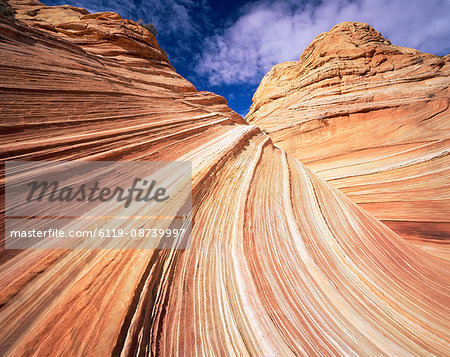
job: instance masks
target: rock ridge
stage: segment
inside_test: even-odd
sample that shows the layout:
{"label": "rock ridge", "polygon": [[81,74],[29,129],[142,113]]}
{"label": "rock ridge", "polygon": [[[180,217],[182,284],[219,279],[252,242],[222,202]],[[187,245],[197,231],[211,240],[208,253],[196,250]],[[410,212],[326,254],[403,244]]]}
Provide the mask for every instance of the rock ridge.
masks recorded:
{"label": "rock ridge", "polygon": [[[449,213],[449,185],[447,180],[449,160],[449,75],[450,71],[449,56],[442,57],[420,52],[414,49],[396,46],[367,24],[346,22],[335,26],[327,33],[320,34],[302,54],[299,60],[275,65],[263,79],[253,98],[253,103],[246,118],[249,123],[257,125],[269,133],[276,145],[287,151],[334,185],[401,235],[421,245],[428,242],[444,243],[450,238]],[[432,245],[423,247],[433,250]]]}

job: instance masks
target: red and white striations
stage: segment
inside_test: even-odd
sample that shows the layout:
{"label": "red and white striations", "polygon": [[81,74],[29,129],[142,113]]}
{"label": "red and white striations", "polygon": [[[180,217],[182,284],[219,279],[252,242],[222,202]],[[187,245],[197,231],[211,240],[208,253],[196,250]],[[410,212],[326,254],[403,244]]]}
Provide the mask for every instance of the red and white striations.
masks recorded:
{"label": "red and white striations", "polygon": [[[449,157],[450,129],[449,110],[450,58],[422,53],[416,50],[393,45],[367,24],[346,22],[335,26],[328,32],[317,36],[297,61],[276,65],[264,78],[254,96],[252,106],[246,118],[249,123],[257,125],[268,132],[276,145],[285,150],[319,175],[337,187],[355,202],[381,220],[400,235],[438,254],[450,241],[450,206]],[[442,243],[437,246],[433,242]]]}
{"label": "red and white striations", "polygon": [[0,355],[5,356],[258,356],[367,355],[374,356],[445,355],[449,347],[449,262],[413,247],[295,159],[273,145],[270,138],[254,126],[246,124],[219,96],[197,91],[174,71],[152,35],[131,22],[109,13],[67,18],[67,13],[83,13],[68,7],[45,8],[52,20],[13,22],[0,16],[1,160],[50,160],[71,159],[94,160],[190,160],[193,164],[194,225],[191,250],[117,250],[1,251],[0,272]]}

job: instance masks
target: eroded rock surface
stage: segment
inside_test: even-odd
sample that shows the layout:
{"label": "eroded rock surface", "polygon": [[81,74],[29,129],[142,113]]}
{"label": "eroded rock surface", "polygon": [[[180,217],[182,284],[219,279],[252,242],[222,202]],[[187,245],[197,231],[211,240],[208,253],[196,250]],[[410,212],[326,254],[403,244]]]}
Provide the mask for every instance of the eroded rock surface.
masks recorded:
{"label": "eroded rock surface", "polygon": [[450,141],[449,99],[450,69],[449,56],[441,57],[393,45],[369,25],[360,23],[342,23],[317,37],[302,54],[299,60],[276,65],[263,79],[254,97],[247,121],[267,130],[277,146],[285,150],[343,192],[355,202],[381,220],[404,238],[408,238],[427,249],[440,251],[443,247],[427,243],[449,243],[450,229],[449,145]]}
{"label": "eroded rock surface", "polygon": [[[223,98],[210,93],[196,92],[192,85],[175,73],[150,33],[137,34],[141,28],[112,14],[86,15],[80,10],[64,7],[47,9],[52,19],[41,18],[37,25],[34,17],[17,23],[0,16],[1,160],[190,160],[193,164],[194,225],[191,250],[118,250],[2,251],[0,270],[0,356],[135,356],[140,355],[179,356],[410,355],[443,355],[448,351],[449,263],[410,245],[308,169],[272,144],[271,139],[228,108]],[[33,9],[42,5],[27,1]],[[18,16],[28,8],[23,4]]]}

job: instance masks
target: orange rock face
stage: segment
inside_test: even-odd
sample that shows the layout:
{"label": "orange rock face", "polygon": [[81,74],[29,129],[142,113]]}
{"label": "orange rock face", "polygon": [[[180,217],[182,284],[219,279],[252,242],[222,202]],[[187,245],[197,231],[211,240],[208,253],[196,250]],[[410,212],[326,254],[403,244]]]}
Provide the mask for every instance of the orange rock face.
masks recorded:
{"label": "orange rock face", "polygon": [[257,125],[269,133],[275,144],[300,160],[320,176],[337,187],[355,202],[378,218],[403,237],[410,239],[425,248],[442,250],[442,246],[436,247],[432,242],[447,243],[450,236],[450,211],[449,156],[450,130],[449,110],[450,58],[421,53],[416,50],[391,45],[381,34],[366,24],[356,23],[342,23],[317,37],[303,53],[298,61],[278,64],[265,76],[253,98],[253,104],[246,119],[249,123]]}
{"label": "orange rock face", "polygon": [[49,250],[0,251],[0,356],[133,356],[137,355],[184,356],[413,355],[445,355],[449,345],[449,261],[425,253],[406,242],[292,157],[273,145],[271,138],[230,110],[221,96],[198,91],[176,73],[150,33],[111,13],[90,15],[69,7],[48,8],[36,3],[16,1],[15,5],[22,22],[13,22],[0,16],[0,57],[1,159],[6,160],[184,160],[193,162],[193,197],[194,201],[192,247],[184,250]]}

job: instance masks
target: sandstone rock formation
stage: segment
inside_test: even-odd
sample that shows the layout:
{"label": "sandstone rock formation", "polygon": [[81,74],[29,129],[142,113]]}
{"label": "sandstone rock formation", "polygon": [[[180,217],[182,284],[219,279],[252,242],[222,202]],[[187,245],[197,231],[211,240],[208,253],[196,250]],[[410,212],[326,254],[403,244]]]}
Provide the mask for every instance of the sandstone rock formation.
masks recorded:
{"label": "sandstone rock formation", "polygon": [[273,145],[271,139],[256,126],[248,125],[218,95],[195,91],[192,85],[175,73],[153,37],[132,23],[109,13],[75,17],[84,11],[67,7],[45,8],[35,2],[14,2],[21,22],[0,17],[1,160],[190,160],[193,164],[194,223],[191,250],[46,250],[2,251],[0,265],[0,356],[135,356],[140,355],[177,356],[420,355],[445,355],[449,345],[449,261],[425,253],[408,243],[293,158]]}
{"label": "sandstone rock formation", "polygon": [[449,137],[450,128],[449,111],[450,58],[421,53],[417,50],[394,46],[378,32],[364,23],[343,23],[316,37],[297,61],[278,64],[265,76],[253,98],[253,103],[246,120],[266,130],[277,146],[285,150],[342,191],[355,202],[378,218],[403,237],[438,253],[443,249],[442,245],[436,247],[430,242],[449,243],[450,229]]}

